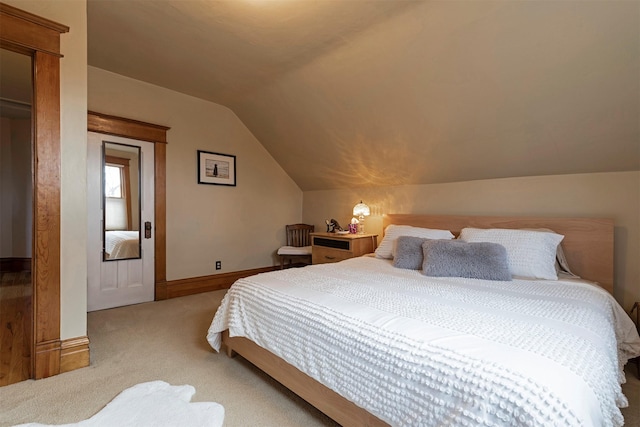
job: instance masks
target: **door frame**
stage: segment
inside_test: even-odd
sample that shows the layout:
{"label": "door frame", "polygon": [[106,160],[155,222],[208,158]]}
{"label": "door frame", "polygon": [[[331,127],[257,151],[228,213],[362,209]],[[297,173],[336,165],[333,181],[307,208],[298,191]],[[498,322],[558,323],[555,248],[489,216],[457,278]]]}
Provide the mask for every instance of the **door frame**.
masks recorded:
{"label": "door frame", "polygon": [[0,47],[32,57],[33,79],[32,123],[33,177],[33,243],[32,247],[33,325],[30,377],[38,379],[60,374],[61,345],[60,334],[60,160],[60,57],[60,35],[69,31],[69,27],[0,2]]}
{"label": "door frame", "polygon": [[88,131],[104,134],[112,135],[154,143],[154,162],[155,184],[154,188],[155,224],[155,243],[154,278],[155,300],[162,300],[167,298],[166,266],[166,148],[167,144],[166,133],[170,128],[168,127],[115,116],[89,111],[88,116]]}

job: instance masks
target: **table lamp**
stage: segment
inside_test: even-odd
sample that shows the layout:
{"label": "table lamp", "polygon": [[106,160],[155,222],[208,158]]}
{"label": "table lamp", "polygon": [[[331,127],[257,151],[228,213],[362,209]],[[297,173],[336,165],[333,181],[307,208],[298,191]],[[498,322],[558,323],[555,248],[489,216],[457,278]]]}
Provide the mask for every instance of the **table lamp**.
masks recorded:
{"label": "table lamp", "polygon": [[355,205],[353,209],[353,215],[358,217],[359,222],[358,229],[358,234],[364,234],[364,222],[365,216],[370,216],[370,208],[365,204],[361,201],[361,202]]}

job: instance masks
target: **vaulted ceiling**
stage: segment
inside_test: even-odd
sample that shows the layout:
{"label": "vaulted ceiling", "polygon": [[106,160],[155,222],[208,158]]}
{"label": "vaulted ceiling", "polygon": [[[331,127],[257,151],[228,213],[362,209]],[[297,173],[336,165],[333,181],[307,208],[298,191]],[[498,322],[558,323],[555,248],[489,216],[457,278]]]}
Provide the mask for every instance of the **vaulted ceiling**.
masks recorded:
{"label": "vaulted ceiling", "polygon": [[640,1],[537,1],[267,0],[170,0],[118,1],[88,0],[89,64],[110,71],[225,105],[232,109],[302,190],[447,182],[506,177],[640,170]]}

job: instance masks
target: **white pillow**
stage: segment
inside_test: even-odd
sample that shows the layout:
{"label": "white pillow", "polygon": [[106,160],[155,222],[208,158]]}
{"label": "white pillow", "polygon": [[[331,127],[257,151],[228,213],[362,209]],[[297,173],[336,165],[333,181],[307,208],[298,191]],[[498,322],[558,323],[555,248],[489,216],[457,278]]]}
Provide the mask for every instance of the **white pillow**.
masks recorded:
{"label": "white pillow", "polygon": [[[556,265],[555,265],[558,276],[562,273],[563,275],[575,278],[580,278],[576,274],[572,272],[570,268],[563,249],[561,244],[558,244],[557,248],[556,259]],[[547,228],[538,228],[534,229],[525,229],[532,231],[541,231],[545,232],[556,233],[552,230]]]}
{"label": "white pillow", "polygon": [[455,237],[450,231],[415,227],[407,225],[400,225],[390,224],[385,230],[384,236],[380,244],[375,251],[375,256],[378,258],[392,259],[394,255],[394,241],[401,236],[409,236],[433,239],[445,239],[449,240]]}
{"label": "white pillow", "polygon": [[469,242],[488,242],[500,244],[506,248],[509,268],[512,275],[527,278],[557,280],[558,278],[555,266],[557,247],[565,236],[551,232],[510,229],[486,229],[464,228],[460,235],[460,239]]}

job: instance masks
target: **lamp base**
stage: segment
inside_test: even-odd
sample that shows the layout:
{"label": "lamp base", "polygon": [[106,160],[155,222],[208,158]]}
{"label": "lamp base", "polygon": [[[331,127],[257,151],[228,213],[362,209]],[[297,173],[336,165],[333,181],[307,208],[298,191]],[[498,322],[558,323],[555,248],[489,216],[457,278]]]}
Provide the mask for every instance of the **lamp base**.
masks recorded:
{"label": "lamp base", "polygon": [[358,234],[365,234],[364,227],[364,216],[362,215],[360,215],[358,221],[359,221],[358,226]]}

